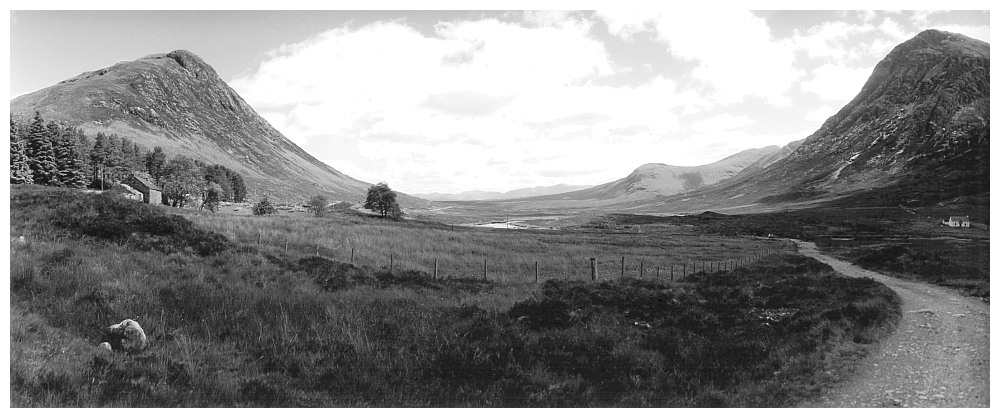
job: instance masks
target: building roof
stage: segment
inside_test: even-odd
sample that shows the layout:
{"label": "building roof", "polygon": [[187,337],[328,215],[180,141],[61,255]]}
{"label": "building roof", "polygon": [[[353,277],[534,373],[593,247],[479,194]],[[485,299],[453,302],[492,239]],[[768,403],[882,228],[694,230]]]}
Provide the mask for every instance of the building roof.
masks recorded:
{"label": "building roof", "polygon": [[968,222],[970,221],[969,216],[952,216],[949,218],[949,222]]}
{"label": "building roof", "polygon": [[161,189],[146,173],[140,172],[133,172],[133,177],[138,181],[151,190],[155,190],[160,191]]}

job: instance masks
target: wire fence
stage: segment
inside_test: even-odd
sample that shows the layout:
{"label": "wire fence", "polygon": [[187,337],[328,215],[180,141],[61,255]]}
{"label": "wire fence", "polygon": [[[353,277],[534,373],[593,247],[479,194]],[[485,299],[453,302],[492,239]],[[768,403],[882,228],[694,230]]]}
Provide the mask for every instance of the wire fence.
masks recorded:
{"label": "wire fence", "polygon": [[461,257],[461,261],[453,257],[416,257],[387,249],[380,251],[369,248],[361,249],[345,245],[338,245],[332,248],[321,244],[307,244],[286,239],[267,240],[261,232],[254,237],[243,237],[246,242],[255,242],[258,247],[268,247],[301,257],[311,255],[360,266],[364,265],[388,270],[392,273],[413,270],[428,274],[435,278],[454,277],[477,278],[502,282],[519,283],[542,282],[552,279],[563,279],[601,281],[630,278],[669,281],[677,281],[699,272],[731,271],[748,266],[764,257],[779,252],[778,248],[756,248],[734,256],[677,261],[675,257],[668,256],[658,257],[646,255],[638,256],[623,255],[570,258],[552,257],[503,256]]}

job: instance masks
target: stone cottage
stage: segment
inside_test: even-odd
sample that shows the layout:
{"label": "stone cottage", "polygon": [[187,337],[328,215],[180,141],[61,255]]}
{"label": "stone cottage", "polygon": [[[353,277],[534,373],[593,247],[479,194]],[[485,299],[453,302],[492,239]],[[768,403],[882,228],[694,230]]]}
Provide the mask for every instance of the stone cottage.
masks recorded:
{"label": "stone cottage", "polygon": [[970,220],[969,216],[951,216],[945,224],[951,227],[955,227],[970,228]]}
{"label": "stone cottage", "polygon": [[126,184],[142,193],[144,202],[153,205],[160,205],[162,202],[162,189],[150,178],[148,174],[141,172],[134,172],[126,179],[125,184]]}

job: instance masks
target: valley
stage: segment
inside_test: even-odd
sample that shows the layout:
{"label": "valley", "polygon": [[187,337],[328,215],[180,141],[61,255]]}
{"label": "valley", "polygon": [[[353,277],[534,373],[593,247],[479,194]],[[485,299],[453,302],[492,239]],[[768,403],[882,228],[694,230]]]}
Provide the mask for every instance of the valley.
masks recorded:
{"label": "valley", "polygon": [[[10,273],[11,406],[24,407],[834,407],[988,406],[990,265],[989,44],[963,35],[928,29],[895,47],[878,64],[858,94],[811,135],[784,145],[745,149],[713,163],[690,167],[661,164],[654,155],[624,178],[593,186],[563,184],[502,192],[412,195],[355,179],[315,158],[275,129],[196,55],[182,49],[115,64],[11,100]],[[138,350],[123,349],[107,327],[126,318],[141,324],[149,343]],[[564,120],[588,126],[606,118],[584,114]],[[462,111],[497,112],[511,100]],[[421,104],[438,112],[458,107],[447,101]],[[366,202],[391,202],[379,210]],[[910,367],[928,356],[930,365]]]}

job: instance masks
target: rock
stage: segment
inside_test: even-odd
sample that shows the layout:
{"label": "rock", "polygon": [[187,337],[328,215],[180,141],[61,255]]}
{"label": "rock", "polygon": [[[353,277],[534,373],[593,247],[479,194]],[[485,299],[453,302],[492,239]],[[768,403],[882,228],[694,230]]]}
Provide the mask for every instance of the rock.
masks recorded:
{"label": "rock", "polygon": [[108,343],[112,349],[119,351],[135,352],[144,350],[148,345],[147,337],[140,325],[135,321],[131,319],[126,319],[120,323],[110,326],[107,331]]}
{"label": "rock", "polygon": [[103,350],[112,351],[112,348],[109,342],[103,342],[99,344],[98,347],[99,348]]}

